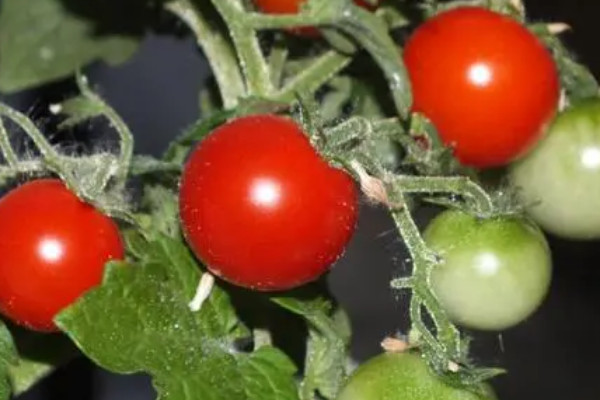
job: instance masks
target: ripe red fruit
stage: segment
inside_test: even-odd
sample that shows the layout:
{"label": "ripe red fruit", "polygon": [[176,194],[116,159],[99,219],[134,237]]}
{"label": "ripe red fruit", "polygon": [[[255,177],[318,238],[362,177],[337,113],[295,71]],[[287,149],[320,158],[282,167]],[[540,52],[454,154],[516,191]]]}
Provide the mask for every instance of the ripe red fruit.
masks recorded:
{"label": "ripe red fruit", "polygon": [[77,197],[58,179],[41,179],[29,182],[11,191],[0,199],[0,306],[0,311],[16,323],[38,331],[56,331],[53,319],[58,312],[72,303],[86,291],[101,282],[105,263],[111,260],[124,258],[124,250],[118,229],[114,221]]}
{"label": "ripe red fruit", "polygon": [[422,112],[434,123],[443,142],[454,147],[456,157],[464,164],[477,167],[492,167],[506,164],[528,151],[542,136],[545,125],[552,119],[557,107],[559,96],[559,79],[556,66],[549,52],[535,36],[516,21],[506,16],[478,7],[460,7],[434,16],[418,28],[406,44],[404,57],[411,81],[414,98],[414,111]]}
{"label": "ripe red fruit", "polygon": [[[259,10],[265,13],[272,14],[294,14],[300,12],[301,6],[307,0],[253,0]],[[294,28],[292,32],[305,36],[312,37],[317,37],[320,35],[317,29],[310,27]],[[356,4],[372,11],[378,8],[362,0],[353,0]]]}
{"label": "ripe red fruit", "polygon": [[358,210],[356,185],[348,174],[331,166],[319,156],[297,124],[289,119],[273,115],[255,115],[234,120],[218,128],[202,141],[192,153],[183,171],[180,189],[180,215],[184,232],[188,242],[195,253],[215,275],[240,286],[266,291],[290,289],[318,278],[334,262],[339,258],[355,229]]}

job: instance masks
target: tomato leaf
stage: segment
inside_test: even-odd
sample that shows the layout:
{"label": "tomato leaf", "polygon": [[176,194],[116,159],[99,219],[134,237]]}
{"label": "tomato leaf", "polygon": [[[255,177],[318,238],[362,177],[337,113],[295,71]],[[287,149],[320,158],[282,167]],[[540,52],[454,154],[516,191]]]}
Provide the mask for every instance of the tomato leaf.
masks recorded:
{"label": "tomato leaf", "polygon": [[312,398],[316,390],[326,399],[334,399],[338,394],[347,375],[346,368],[349,357],[350,328],[348,319],[345,313],[340,309],[332,311],[332,306],[330,302],[322,298],[306,301],[290,297],[286,298],[273,298],[274,302],[294,313],[301,315],[306,319],[309,329],[309,334],[305,364],[304,379],[301,390],[304,398]]}
{"label": "tomato leaf", "polygon": [[283,352],[273,347],[265,346],[260,348],[253,353],[239,357],[238,362],[243,381],[243,385],[248,399],[253,400],[275,399],[280,400],[295,400],[299,399],[296,385],[292,377],[296,371],[296,367]]}
{"label": "tomato leaf", "polygon": [[78,96],[69,99],[61,103],[56,110],[67,117],[59,124],[58,128],[61,129],[71,128],[90,119],[103,115],[106,110],[100,106],[98,102],[92,101],[88,98],[84,96]]}
{"label": "tomato leaf", "polygon": [[[101,32],[92,20],[75,13],[71,8],[70,2],[65,0],[3,0],[0,15],[0,87],[1,92],[15,92],[70,75],[78,68],[92,61],[100,59],[112,64],[118,64],[128,59],[137,48],[140,39],[137,35],[117,34],[110,32]],[[87,13],[93,15],[94,5],[90,4],[84,7]],[[95,4],[95,9],[102,8]],[[101,12],[107,11],[105,6]]]}
{"label": "tomato leaf", "polygon": [[15,345],[11,334],[5,325],[0,321],[0,400],[7,400],[10,398],[11,390],[8,373],[8,368],[17,363],[18,357]]}
{"label": "tomato leaf", "polygon": [[193,295],[200,276],[198,265],[182,242],[165,237],[146,243],[139,236],[135,241],[135,249],[132,253],[142,256],[136,264],[120,262],[108,264],[103,285],[93,290],[57,317],[56,322],[73,340],[85,354],[101,366],[118,373],[146,372],[150,374],[161,400],[196,399],[200,392],[205,400],[252,400],[262,398],[295,399],[296,388],[292,378],[294,370],[289,360],[275,349],[264,349],[254,354],[236,354],[235,341],[249,334],[239,321],[225,291],[216,286],[199,312],[191,312],[187,305]]}
{"label": "tomato leaf", "polygon": [[173,238],[180,238],[180,231],[178,198],[174,191],[160,185],[146,185],[144,189],[141,205],[143,211],[146,212],[145,233],[147,236],[152,237],[157,233],[166,235]]}

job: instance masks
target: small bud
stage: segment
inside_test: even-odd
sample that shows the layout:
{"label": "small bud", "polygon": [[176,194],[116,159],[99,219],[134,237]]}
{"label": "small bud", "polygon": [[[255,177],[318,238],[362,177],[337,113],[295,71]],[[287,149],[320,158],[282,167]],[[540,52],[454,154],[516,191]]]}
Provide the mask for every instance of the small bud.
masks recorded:
{"label": "small bud", "polygon": [[396,338],[388,337],[381,342],[381,346],[386,352],[391,353],[400,353],[404,352],[411,347],[406,341]]}
{"label": "small bud", "polygon": [[57,115],[61,113],[62,111],[62,104],[58,103],[54,103],[56,104],[52,104],[49,106],[49,110],[52,114]]}
{"label": "small bud", "polygon": [[547,29],[551,34],[558,35],[562,33],[567,31],[572,30],[572,27],[566,23],[560,22],[556,22],[552,23],[549,23],[546,25]]}

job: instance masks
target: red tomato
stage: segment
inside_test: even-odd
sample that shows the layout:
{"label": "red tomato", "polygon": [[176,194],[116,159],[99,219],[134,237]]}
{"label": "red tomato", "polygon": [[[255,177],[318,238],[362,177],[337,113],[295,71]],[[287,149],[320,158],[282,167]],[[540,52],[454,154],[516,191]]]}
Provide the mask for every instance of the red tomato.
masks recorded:
{"label": "red tomato", "polygon": [[[253,0],[259,10],[266,13],[273,14],[294,14],[300,12],[301,6],[306,0]],[[302,36],[318,37],[319,33],[317,29],[308,27],[298,28],[291,30],[295,33],[301,34]],[[374,10],[378,7],[370,4],[362,0],[353,0],[356,4],[370,10]]]}
{"label": "red tomato", "polygon": [[460,7],[434,16],[418,28],[406,44],[404,57],[412,85],[414,100],[414,111],[422,112],[434,123],[444,143],[454,147],[456,156],[463,164],[478,167],[488,167],[506,164],[528,151],[541,137],[544,127],[552,118],[556,110],[559,97],[559,79],[556,66],[549,52],[535,36],[517,22],[509,17],[478,7]]}
{"label": "red tomato", "polygon": [[358,211],[356,186],[348,174],[331,166],[317,154],[300,128],[292,120],[274,115],[255,115],[234,120],[218,128],[202,141],[192,153],[184,169],[180,187],[180,215],[185,235],[194,252],[207,266],[212,273],[240,286],[266,291],[290,289],[315,279],[339,258],[355,229]]}
{"label": "red tomato", "polygon": [[58,179],[40,179],[25,184],[13,190],[0,199],[0,305],[0,311],[14,322],[38,331],[56,331],[53,319],[58,312],[75,301],[84,292],[101,282],[105,263],[110,260],[124,258],[123,246],[117,226],[112,220],[78,198]]}

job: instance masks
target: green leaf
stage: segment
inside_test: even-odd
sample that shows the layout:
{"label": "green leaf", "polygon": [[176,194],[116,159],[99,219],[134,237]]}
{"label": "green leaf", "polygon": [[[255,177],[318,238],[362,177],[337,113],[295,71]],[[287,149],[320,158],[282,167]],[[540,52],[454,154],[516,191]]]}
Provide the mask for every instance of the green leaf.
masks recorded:
{"label": "green leaf", "polygon": [[549,48],[552,52],[560,73],[561,85],[571,102],[576,102],[584,99],[598,96],[600,92],[600,86],[591,71],[584,65],[579,63],[556,34],[550,32],[547,24],[538,23],[528,26]]}
{"label": "green leaf", "polygon": [[141,206],[147,217],[143,225],[146,236],[155,237],[157,233],[166,235],[172,238],[180,238],[178,197],[174,191],[161,185],[147,185],[144,188]]}
{"label": "green leaf", "polygon": [[249,400],[263,400],[267,399],[288,400],[295,400],[299,399],[296,385],[293,376],[296,372],[296,367],[293,363],[286,355],[276,348],[268,346],[263,346],[250,355],[240,356],[238,360],[239,368],[243,379],[246,395]]}
{"label": "green leaf", "polygon": [[55,106],[55,109],[50,108],[57,113],[65,114],[66,118],[59,124],[58,128],[61,129],[70,128],[95,117],[103,115],[105,111],[98,102],[93,101],[86,97],[82,96],[78,96],[67,100]]}
{"label": "green leaf", "polygon": [[[77,69],[92,61],[100,59],[112,64],[122,63],[132,55],[139,43],[139,36],[101,32],[92,20],[77,14],[66,5],[70,2],[62,0],[2,0],[0,15],[0,92],[14,92],[29,88],[70,75]],[[87,5],[85,11],[93,15],[93,5]],[[95,10],[102,8],[96,5]]]}
{"label": "green leaf", "polygon": [[4,323],[0,322],[0,400],[7,400],[10,398],[11,390],[8,373],[8,368],[16,363],[18,359],[17,353],[11,334]]}
{"label": "green leaf", "polygon": [[273,298],[273,301],[288,310],[304,317],[308,323],[309,335],[305,364],[304,379],[301,390],[304,398],[313,398],[314,391],[318,391],[320,395],[327,399],[335,399],[347,376],[346,369],[349,357],[350,328],[349,321],[345,313],[340,309],[333,311],[331,303],[323,298],[318,298],[311,300],[303,300],[289,297],[285,298]]}
{"label": "green leaf", "polygon": [[[136,253],[143,255],[137,264],[112,263],[108,265],[103,285],[91,292],[57,317],[56,322],[72,339],[84,353],[102,367],[120,373],[146,372],[150,374],[161,400],[196,400],[199,395],[208,400],[250,400],[242,373],[249,367],[241,355],[236,357],[235,341],[249,333],[240,323],[225,291],[215,287],[201,310],[195,313],[189,310],[188,303],[193,296],[200,274],[197,264],[183,243],[174,239],[164,238],[146,243],[139,238],[135,241]],[[276,368],[268,368],[267,380],[278,381],[278,374],[289,370],[289,364],[271,357]],[[280,369],[276,374],[272,369]]]}
{"label": "green leaf", "polygon": [[45,377],[61,364],[65,364],[79,354],[77,350],[69,339],[63,335],[55,334],[42,334],[18,328],[12,328],[19,355],[18,361],[10,366],[9,373],[13,394],[16,396],[28,390],[35,384]]}

